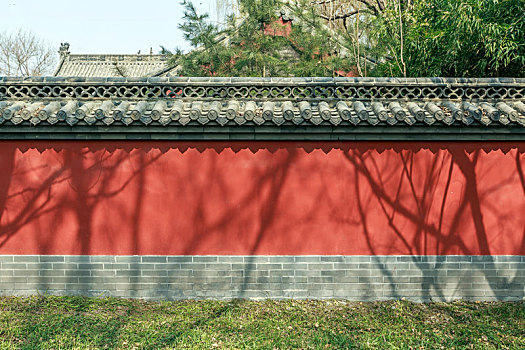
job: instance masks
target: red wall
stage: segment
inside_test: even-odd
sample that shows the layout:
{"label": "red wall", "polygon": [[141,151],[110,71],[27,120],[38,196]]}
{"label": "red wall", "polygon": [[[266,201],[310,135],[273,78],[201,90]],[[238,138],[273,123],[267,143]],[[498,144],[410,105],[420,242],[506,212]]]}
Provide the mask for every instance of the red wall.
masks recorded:
{"label": "red wall", "polygon": [[351,143],[287,142],[234,143],[230,142],[70,142],[0,141],[0,254],[286,254],[525,254],[525,183],[523,172],[525,143],[435,143],[355,142]]}

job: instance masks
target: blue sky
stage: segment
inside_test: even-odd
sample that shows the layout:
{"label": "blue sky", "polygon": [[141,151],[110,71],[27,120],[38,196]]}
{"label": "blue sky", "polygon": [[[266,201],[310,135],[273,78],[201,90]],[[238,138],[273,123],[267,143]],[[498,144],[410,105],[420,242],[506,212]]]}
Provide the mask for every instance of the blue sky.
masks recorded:
{"label": "blue sky", "polygon": [[[177,28],[183,14],[183,9],[178,0],[41,0],[0,0],[0,32],[10,32],[18,29],[29,30],[58,49],[61,42],[67,42],[71,44],[70,53],[137,53],[139,49],[143,53],[149,53],[150,47],[157,53],[160,49],[160,44],[171,49],[177,47],[187,50],[191,47],[183,38],[181,31]],[[215,0],[195,0],[194,3],[200,12],[208,12],[214,18],[215,8]]]}

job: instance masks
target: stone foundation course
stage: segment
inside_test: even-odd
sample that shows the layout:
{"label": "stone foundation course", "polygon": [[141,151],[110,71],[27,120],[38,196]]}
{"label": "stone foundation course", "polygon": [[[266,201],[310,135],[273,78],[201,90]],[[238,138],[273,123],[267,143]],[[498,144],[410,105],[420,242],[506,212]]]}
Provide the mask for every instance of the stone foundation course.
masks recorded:
{"label": "stone foundation course", "polygon": [[449,301],[458,299],[492,301],[501,300],[523,300],[525,287],[525,256],[128,256],[0,255],[0,295],[24,296],[38,294],[59,295],[108,296],[162,300],[211,298],[216,299],[244,298],[249,299],[280,299],[284,298],[311,299],[337,298],[364,301],[397,299],[404,298],[415,301]]}

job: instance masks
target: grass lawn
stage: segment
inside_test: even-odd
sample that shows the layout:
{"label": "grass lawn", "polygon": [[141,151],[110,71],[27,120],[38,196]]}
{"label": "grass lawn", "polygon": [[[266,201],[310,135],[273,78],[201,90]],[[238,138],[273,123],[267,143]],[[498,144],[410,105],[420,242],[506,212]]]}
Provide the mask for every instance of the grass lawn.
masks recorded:
{"label": "grass lawn", "polygon": [[26,298],[0,297],[0,349],[83,349],[87,348],[114,349],[157,349],[167,348],[224,349],[252,348],[275,349],[301,348],[308,349],[371,348],[400,349],[439,348],[469,349],[498,348],[525,348],[525,304],[521,302],[509,303],[482,303],[462,302],[422,304],[400,301],[362,303],[337,300],[319,301],[306,300],[262,301],[198,301],[152,302],[112,298],[54,297],[47,296]]}

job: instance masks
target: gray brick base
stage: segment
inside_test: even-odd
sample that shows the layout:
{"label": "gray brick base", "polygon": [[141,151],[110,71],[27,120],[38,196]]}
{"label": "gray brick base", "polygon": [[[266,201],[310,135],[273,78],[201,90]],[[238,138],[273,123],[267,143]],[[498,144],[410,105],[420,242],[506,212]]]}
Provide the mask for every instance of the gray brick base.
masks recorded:
{"label": "gray brick base", "polygon": [[525,280],[525,256],[66,256],[0,255],[0,295],[31,295],[36,294],[134,297],[152,299],[181,299],[210,298],[219,299],[242,298],[314,298],[341,298],[353,300],[379,300],[404,298],[417,301],[447,301],[455,299],[484,300],[524,300]]}

